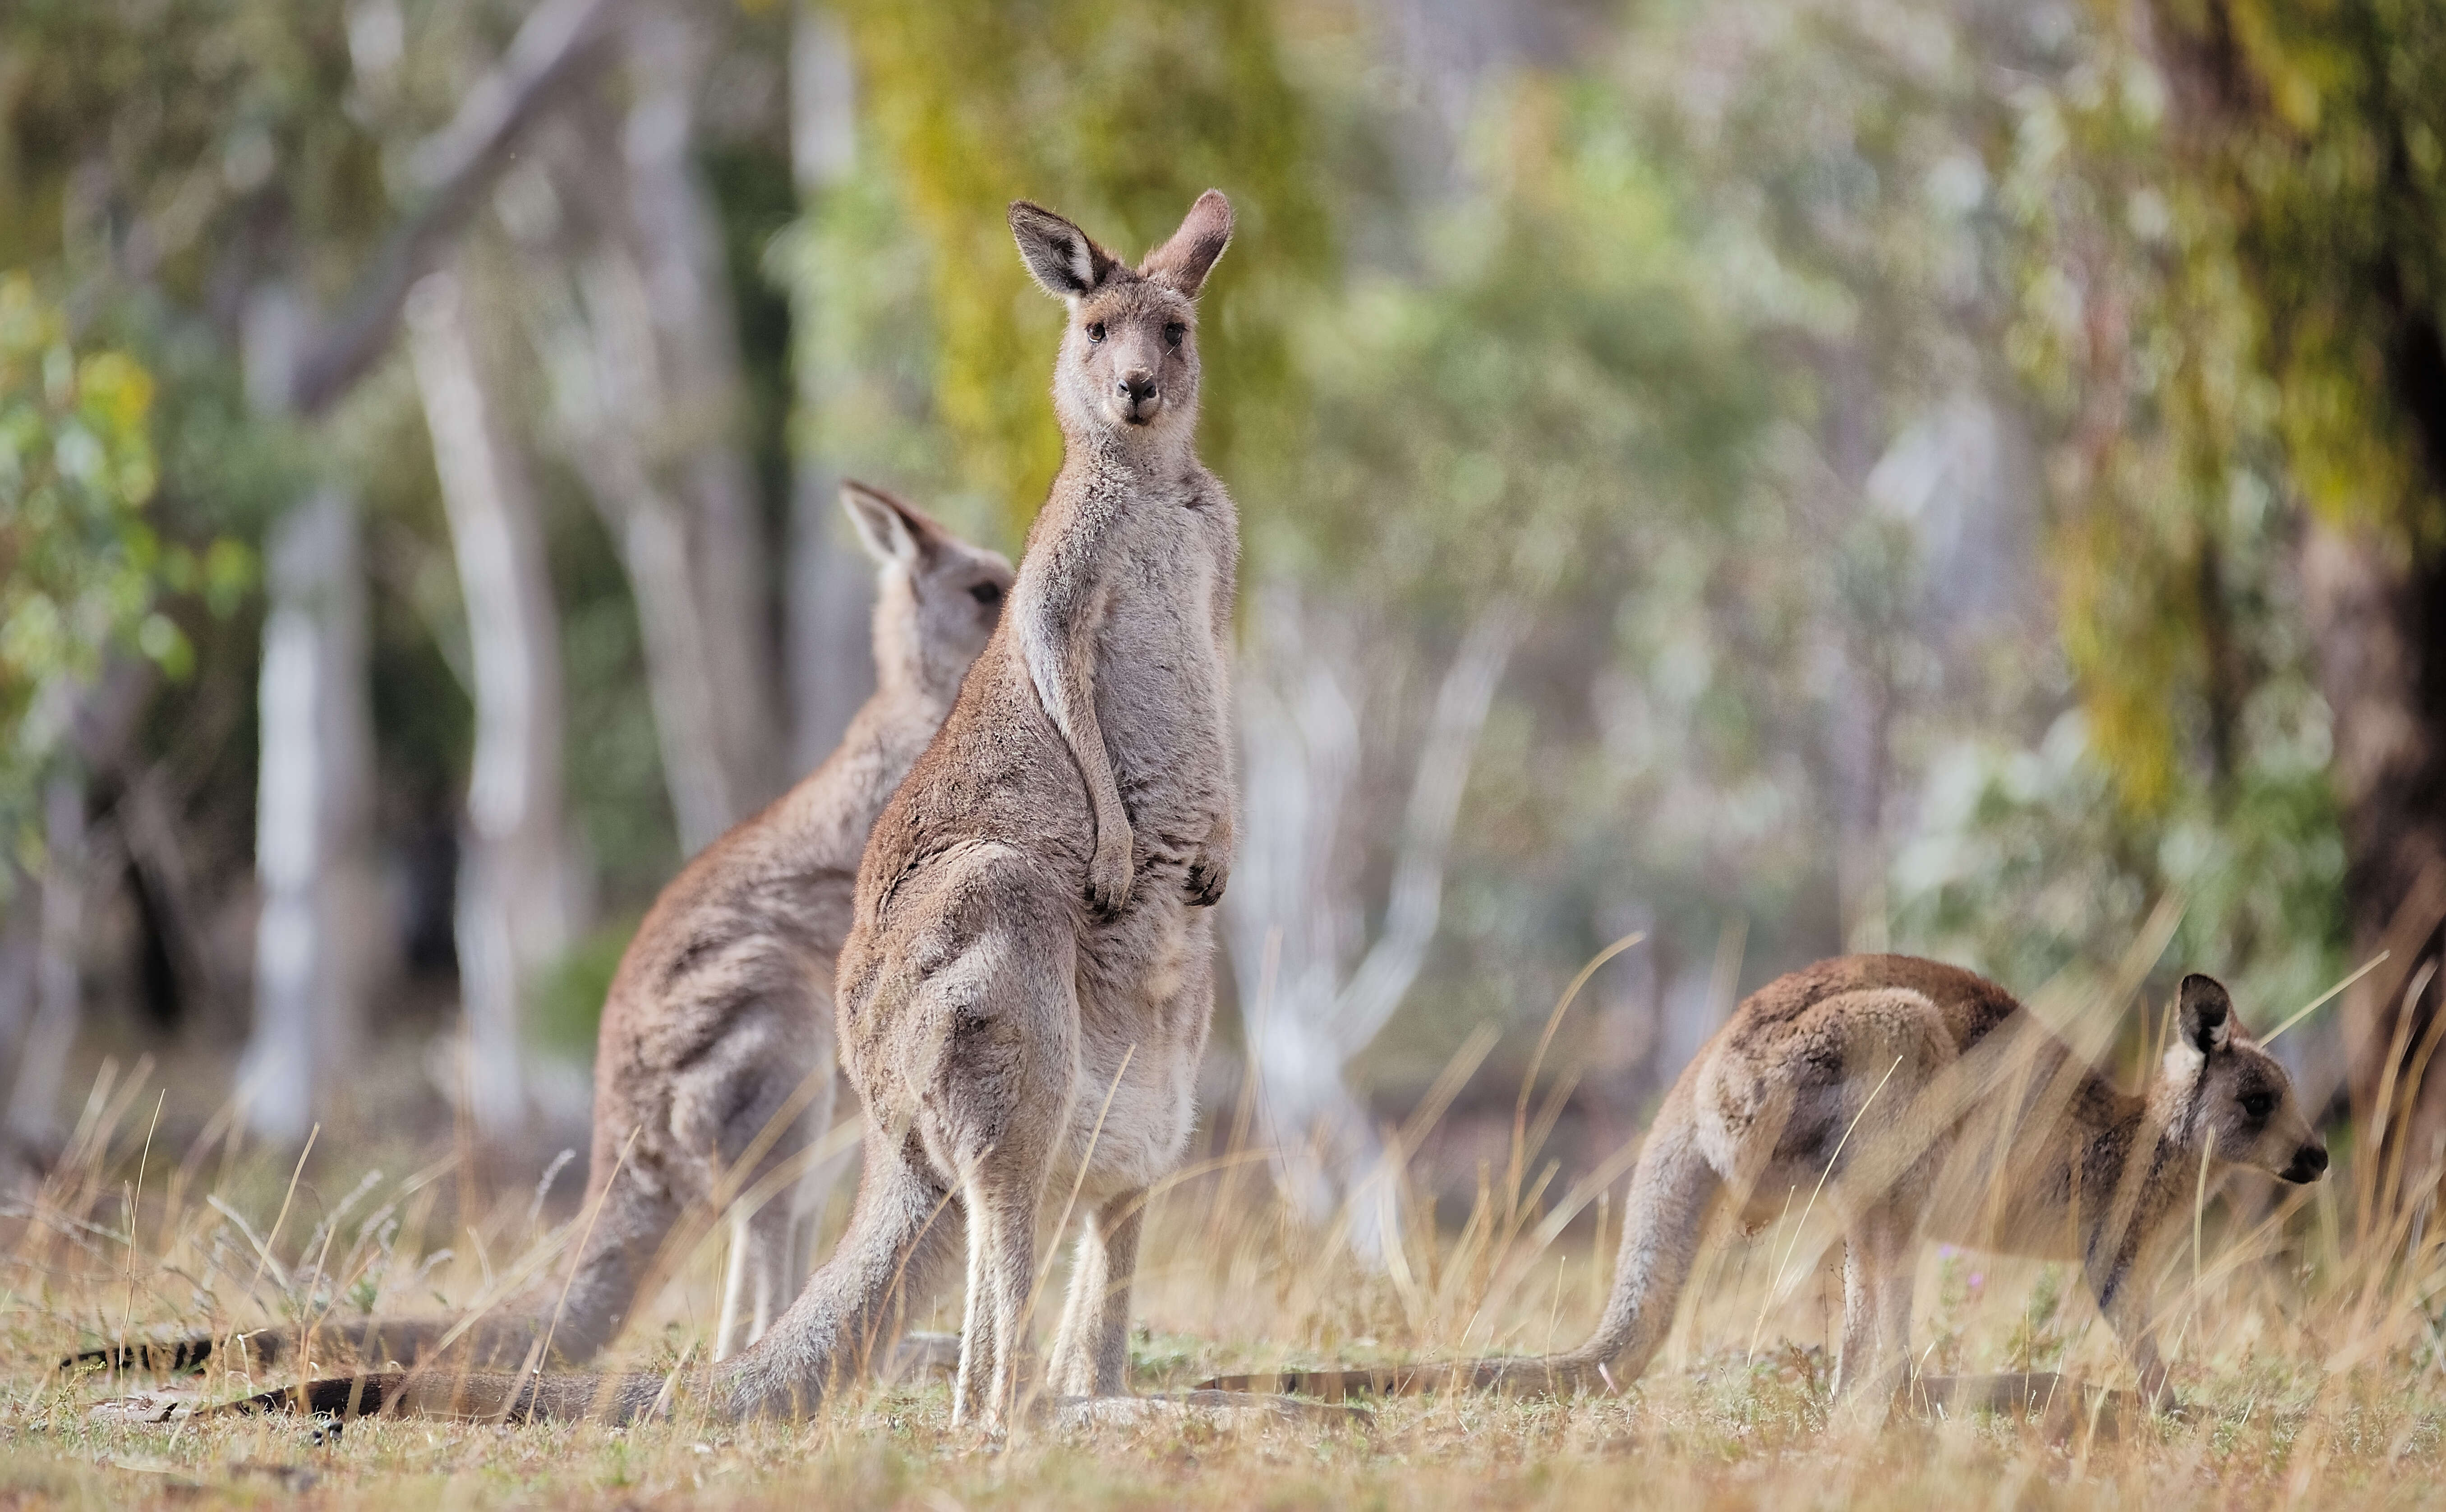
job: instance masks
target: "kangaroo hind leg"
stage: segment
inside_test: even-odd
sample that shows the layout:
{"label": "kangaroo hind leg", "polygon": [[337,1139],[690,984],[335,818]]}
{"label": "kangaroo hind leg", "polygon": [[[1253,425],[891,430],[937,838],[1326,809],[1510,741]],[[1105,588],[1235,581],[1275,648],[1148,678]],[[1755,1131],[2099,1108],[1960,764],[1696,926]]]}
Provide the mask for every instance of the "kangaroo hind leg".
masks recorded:
{"label": "kangaroo hind leg", "polygon": [[1025,942],[1007,933],[973,954],[992,966],[980,979],[952,982],[941,1009],[946,1027],[931,1106],[929,1141],[957,1172],[968,1218],[970,1249],[967,1318],[982,1336],[964,1342],[953,1419],[998,1429],[1019,1404],[1025,1378],[1036,1289],[1036,1231],[1057,1146],[1071,1116],[1077,1072],[1077,1013],[1067,940]]}
{"label": "kangaroo hind leg", "polygon": [[1899,1203],[1882,1202],[1858,1215],[1847,1227],[1844,1270],[1844,1327],[1836,1387],[1836,1396],[1872,1404],[1882,1402],[1901,1386],[1910,1362],[1910,1314],[1918,1242],[1917,1227]]}
{"label": "kangaroo hind leg", "polygon": [[726,1359],[759,1339],[789,1304],[800,1279],[794,1267],[796,1219],[788,1193],[769,1199],[752,1212],[733,1210],[730,1245],[716,1334],[715,1359]]}
{"label": "kangaroo hind leg", "polygon": [[1144,1191],[1134,1189],[1110,1199],[1082,1224],[1065,1308],[1051,1365],[1052,1389],[1064,1396],[1114,1396],[1127,1394],[1129,1303],[1144,1205]]}

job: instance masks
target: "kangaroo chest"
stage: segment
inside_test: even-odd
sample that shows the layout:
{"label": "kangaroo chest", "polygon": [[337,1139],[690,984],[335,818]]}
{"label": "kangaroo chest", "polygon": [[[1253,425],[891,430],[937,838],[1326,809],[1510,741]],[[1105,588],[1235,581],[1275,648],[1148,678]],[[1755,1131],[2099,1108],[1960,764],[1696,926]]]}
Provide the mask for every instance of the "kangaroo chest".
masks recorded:
{"label": "kangaroo chest", "polygon": [[1229,526],[1206,511],[1170,502],[1127,525],[1104,584],[1104,609],[1095,632],[1096,710],[1125,805],[1150,849],[1193,844],[1202,840],[1220,814],[1229,766],[1228,676],[1218,628],[1231,589]]}

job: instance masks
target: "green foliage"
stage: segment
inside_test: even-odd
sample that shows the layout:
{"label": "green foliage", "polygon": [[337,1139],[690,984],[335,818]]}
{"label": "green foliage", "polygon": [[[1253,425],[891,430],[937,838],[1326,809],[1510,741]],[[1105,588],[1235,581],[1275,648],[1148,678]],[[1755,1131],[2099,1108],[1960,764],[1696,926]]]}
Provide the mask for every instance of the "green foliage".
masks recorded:
{"label": "green foliage", "polygon": [[2102,13],[2074,38],[2060,74],[2017,93],[1998,175],[2012,259],[2014,305],[2004,350],[2043,427],[2053,515],[2049,541],[2062,642],[2085,714],[2031,753],[1965,752],[1927,833],[1896,870],[1913,931],[2041,971],[2132,928],[2154,890],[2179,890],[2192,905],[2176,950],[2235,973],[2269,1006],[2307,997],[2341,969],[2344,862],[2325,771],[2328,712],[2314,692],[2290,574],[2297,503],[2421,551],[2446,539],[2446,482],[2419,427],[2446,392],[2446,186],[2437,143],[2446,125],[2446,28],[2435,7],[2380,0],[2339,7],[2269,0],[2165,0],[2152,33]]}
{"label": "green foliage", "polygon": [[[792,292],[791,359],[802,402],[791,419],[791,444],[845,476],[868,478],[909,492],[933,509],[987,481],[971,479],[933,401],[938,356],[931,300],[933,256],[910,221],[894,176],[870,160],[847,182],[828,190],[771,246],[770,274]],[[947,518],[973,529],[991,520],[1015,545],[1019,530],[1001,505],[1003,489],[994,485],[991,509],[952,508]]]}
{"label": "green foliage", "polygon": [[2097,756],[2083,714],[2067,713],[2034,749],[1985,743],[1958,747],[1933,773],[1923,825],[1893,864],[1897,935],[1941,957],[1970,961],[2027,990],[2070,967],[2112,961],[2128,947],[2161,897],[2173,892],[2187,906],[2165,960],[2216,973],[2235,987],[2248,1020],[2264,1031],[2333,980],[2344,943],[2340,896],[2345,859],[2324,774],[2324,724],[2305,711],[2306,690],[2296,684],[2271,687],[2251,711],[2265,725],[2267,754],[2250,765],[2222,805],[2198,785],[2187,786],[2163,814],[2137,823],[2113,793],[2111,770]]}
{"label": "green foliage", "polygon": [[167,7],[144,0],[20,0],[9,16],[11,66],[0,102],[0,205],[26,207],[26,216],[0,215],[0,262],[68,261],[77,276],[160,280],[182,298],[201,299],[213,278],[235,272],[232,258],[261,253],[276,223],[306,255],[290,267],[326,297],[353,274],[361,246],[385,224],[386,197],[377,138],[358,123],[386,104],[353,87],[346,8],[305,0],[187,0]]}
{"label": "green foliage", "polygon": [[144,368],[122,351],[75,349],[58,312],[41,298],[29,275],[0,274],[0,823],[11,843],[28,841],[33,800],[47,772],[66,755],[76,699],[113,652],[141,654],[176,676],[187,671],[192,652],[177,624],[154,607],[160,586],[188,587],[221,581],[243,569],[226,551],[197,555],[163,546],[143,514],[158,482],[148,429],[154,384]]}
{"label": "green foliage", "polygon": [[2155,8],[2165,25],[2155,57],[2110,25],[2098,28],[2060,87],[2023,93],[2004,196],[2024,256],[2010,355],[2057,425],[2055,550],[2066,645],[2080,681],[2095,745],[2124,800],[2144,815],[2180,804],[2186,781],[2230,782],[2245,762],[2234,721],[2259,681],[2284,673],[2286,651],[2252,639],[2290,624],[2275,572],[2289,525],[2275,501],[2297,498],[2333,520],[2371,524],[2405,542],[2436,542],[2446,530],[2446,478],[2423,459],[2418,409],[2446,398],[2446,23],[2429,4],[2310,5],[2275,0],[2188,0]]}
{"label": "green foliage", "polygon": [[1736,502],[1772,411],[1755,340],[1757,311],[1699,255],[1703,236],[1668,168],[1624,118],[1619,96],[1599,87],[1523,84],[1495,121],[1489,172],[1505,190],[1422,231],[1419,271],[1370,270],[1304,317],[1296,353],[1317,416],[1311,444],[1284,473],[1299,507],[1257,521],[1260,556],[1449,605],[1471,603],[1503,588],[1533,594],[1622,578],[1636,570],[1627,548],[1661,530],[1704,532]]}
{"label": "green foliage", "polygon": [[2157,6],[2185,84],[2201,92],[2203,187],[2228,223],[2260,323],[2291,477],[2309,504],[2335,520],[2365,522],[2433,549],[2446,537],[2446,15],[2430,0],[2183,0]]}
{"label": "green foliage", "polygon": [[[1271,454],[1297,407],[1289,350],[1290,298],[1321,271],[1327,236],[1309,165],[1302,104],[1282,72],[1271,7],[1261,0],[1113,5],[1069,0],[970,0],[918,6],[860,0],[844,6],[897,204],[924,249],[926,324],[893,331],[895,341],[931,339],[931,408],[969,489],[994,501],[1014,534],[1032,514],[1060,460],[1060,440],[1044,392],[1061,312],[1025,280],[1003,216],[1008,199],[1035,198],[1072,217],[1122,255],[1134,257],[1170,234],[1198,192],[1217,186],[1232,197],[1239,220],[1232,253],[1203,302],[1200,343],[1210,381],[1202,447],[1228,474],[1251,447]],[[840,208],[871,229],[877,200],[854,196]]]}
{"label": "green foliage", "polygon": [[2269,593],[2285,523],[2270,504],[2285,485],[2270,424],[2275,395],[2257,369],[2257,333],[2230,253],[2230,226],[2170,152],[2163,80],[2142,60],[2103,37],[2057,88],[2024,96],[1999,197],[2015,229],[2017,301],[2005,349],[2049,430],[2054,562],[2064,644],[2089,715],[2091,747],[2115,776],[2117,794],[2141,816],[2179,803],[2184,784],[2234,776],[2233,720],[2251,685],[2284,660],[2284,649],[2241,643],[2267,618],[2248,612]]}

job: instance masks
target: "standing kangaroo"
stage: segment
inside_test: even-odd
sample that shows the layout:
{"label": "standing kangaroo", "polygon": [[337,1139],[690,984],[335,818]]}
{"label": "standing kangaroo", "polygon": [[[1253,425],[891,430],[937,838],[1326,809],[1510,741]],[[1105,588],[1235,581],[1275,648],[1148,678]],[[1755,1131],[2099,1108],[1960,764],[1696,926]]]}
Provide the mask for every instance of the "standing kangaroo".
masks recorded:
{"label": "standing kangaroo", "polygon": [[[953,1419],[1000,1427],[1022,1394],[1041,1213],[1051,1192],[1084,1217],[1050,1373],[1059,1393],[1107,1395],[1125,1389],[1128,1299],[1146,1190],[1177,1164],[1194,1121],[1194,1080],[1213,1012],[1211,906],[1224,892],[1233,839],[1227,653],[1238,551],[1235,506],[1193,450],[1199,382],[1194,301],[1232,235],[1229,201],[1208,191],[1175,234],[1133,271],[1054,213],[1019,201],[1008,218],[1028,271],[1070,310],[1052,387],[1066,457],[1029,536],[1008,608],[946,723],[877,822],[857,875],[856,918],[840,955],[837,998],[844,1068],[868,1114],[860,1191],[841,1243],[770,1332],[709,1375],[712,1410],[723,1415],[802,1411],[891,1344],[967,1235],[969,1288]],[[480,1414],[635,1417],[668,1400],[664,1376],[408,1375],[309,1386],[306,1404]]]}
{"label": "standing kangaroo", "polygon": [[[1898,1385],[1909,1363],[1911,1282],[1923,1239],[2079,1263],[2100,1310],[2133,1359],[2145,1401],[2166,1402],[2167,1370],[2155,1342],[2150,1283],[2157,1263],[2208,1182],[2244,1165],[2305,1184],[2324,1173],[2328,1154],[2296,1101],[2286,1070],[2241,1030],[2225,987],[2206,975],[2186,975],[2177,990],[2177,1033],[2142,1093],[2124,1093],[1993,982],[1943,963],[1896,954],[1836,957],[1774,980],[1747,998],[1684,1070],[1664,1102],[1634,1168],[1611,1294],[1593,1336],[1566,1354],[1388,1372],[1376,1389],[1421,1388],[1455,1380],[1483,1388],[1538,1390],[1626,1387],[1640,1376],[1666,1333],[1710,1213],[1728,1193],[1753,1234],[1821,1192],[1845,1231],[1844,1314],[1837,1393],[1869,1399]],[[1994,1406],[2019,1406],[2025,1398],[2005,1376]]]}
{"label": "standing kangaroo", "polygon": [[[840,945],[850,930],[857,862],[876,817],[951,709],[965,671],[991,635],[1014,576],[1005,557],[964,542],[911,505],[865,483],[846,482],[840,500],[879,569],[873,626],[878,689],[853,719],[837,751],[787,793],[704,850],[664,889],[624,953],[599,1024],[588,1203],[567,1292],[465,1326],[453,1351],[470,1363],[516,1367],[548,1336],[553,1353],[587,1360],[615,1336],[670,1235],[690,1206],[718,1210],[798,1157],[832,1122],[831,990]],[[721,1356],[762,1332],[798,1285],[800,1186],[736,1219],[716,1343]],[[370,1362],[429,1355],[461,1322],[433,1317],[388,1319],[324,1335]],[[126,1355],[179,1370],[209,1358],[214,1340],[200,1336],[129,1347]],[[242,1336],[258,1363],[294,1355],[298,1331],[282,1327]]]}
{"label": "standing kangaroo", "polygon": [[953,1417],[1000,1425],[1023,1389],[1041,1210],[1057,1173],[1084,1216],[1052,1366],[1053,1389],[1067,1395],[1114,1395],[1125,1390],[1128,1302],[1146,1190],[1178,1163],[1194,1121],[1195,1079],[1213,1011],[1211,915],[1231,869],[1234,810],[1227,661],[1238,548],[1235,506],[1193,450],[1199,378],[1193,303],[1232,234],[1229,201],[1209,190],[1172,237],[1132,272],[1062,217],[1023,200],[1008,215],[1021,255],[1037,281],[1070,309],[1052,388],[1066,455],[1025,553],[1008,620],[945,728],[878,823],[859,876],[858,918],[843,950],[838,989],[844,1064],[869,1112],[866,1179],[851,1238],[873,1271],[924,1263],[925,1231],[910,1222],[956,1195],[968,1233],[967,1302]]}

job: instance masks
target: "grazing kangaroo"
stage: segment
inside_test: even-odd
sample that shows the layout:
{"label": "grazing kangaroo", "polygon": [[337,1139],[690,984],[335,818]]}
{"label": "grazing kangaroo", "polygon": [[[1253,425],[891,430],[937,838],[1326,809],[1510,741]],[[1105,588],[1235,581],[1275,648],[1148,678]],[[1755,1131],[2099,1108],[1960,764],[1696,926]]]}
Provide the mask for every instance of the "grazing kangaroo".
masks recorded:
{"label": "grazing kangaroo", "polygon": [[[590,1358],[616,1335],[667,1239],[689,1207],[721,1206],[797,1157],[832,1123],[832,989],[837,954],[850,930],[857,863],[876,817],[951,709],[964,674],[993,631],[1014,575],[1004,556],[964,542],[918,510],[882,490],[849,482],[840,500],[879,569],[874,636],[878,689],[853,719],[837,750],[785,795],[709,846],[667,885],[623,954],[600,1020],[589,1194],[564,1302],[555,1286],[536,1303],[474,1322],[452,1351],[467,1363],[516,1367],[549,1335],[552,1352],[576,1362]],[[798,1187],[736,1220],[716,1343],[721,1356],[762,1332],[798,1287]],[[389,1319],[324,1331],[324,1338],[369,1362],[419,1359],[461,1325],[452,1317]],[[214,1340],[202,1336],[128,1347],[127,1355],[179,1370],[209,1358]],[[242,1336],[258,1363],[293,1356],[298,1331],[273,1328]]]}
{"label": "grazing kangaroo", "polygon": [[[1922,1239],[2079,1262],[2099,1308],[2133,1359],[2145,1401],[2165,1403],[2167,1371],[2154,1339],[2148,1280],[2205,1181],[2245,1165],[2303,1184],[2324,1174],[2328,1155],[2295,1098],[2286,1070],[2243,1033],[2225,988],[2205,974],[2184,976],[2177,992],[2177,1034],[2141,1094],[2122,1092],[1995,984],[1962,969],[1906,955],[1849,955],[1779,977],[1747,998],[1684,1070],[1664,1102],[1634,1168],[1612,1290],[1594,1335],[1574,1351],[1551,1356],[1278,1380],[1278,1389],[1420,1389],[1449,1383],[1536,1391],[1626,1387],[1642,1373],[1667,1332],[1710,1213],[1728,1193],[1751,1233],[1819,1196],[1845,1230],[1844,1317],[1837,1389],[1844,1395],[1891,1390],[1908,1367],[1912,1274]],[[1208,1383],[1247,1389],[1259,1377]]]}
{"label": "grazing kangaroo", "polygon": [[[1194,302],[1232,229],[1229,201],[1210,190],[1175,234],[1133,271],[1059,216],[1021,201],[1008,214],[1021,255],[1037,281],[1070,307],[1052,387],[1066,457],[1030,534],[1007,612],[939,733],[878,821],[858,872],[855,922],[841,953],[837,992],[843,1065],[869,1118],[858,1197],[840,1246],[770,1332],[707,1381],[717,1415],[804,1411],[892,1341],[968,1236],[967,1306],[953,1418],[999,1427],[1023,1392],[1040,1217],[1050,1194],[1084,1219],[1051,1369],[1053,1389],[1072,1396],[1124,1390],[1128,1301],[1145,1193],[1176,1165],[1193,1125],[1195,1074],[1212,1018],[1211,914],[1228,880],[1234,832],[1226,657],[1238,555],[1235,507],[1193,450],[1199,381]],[[426,1375],[310,1385],[305,1404],[468,1414],[634,1417],[668,1400],[664,1376]]]}

